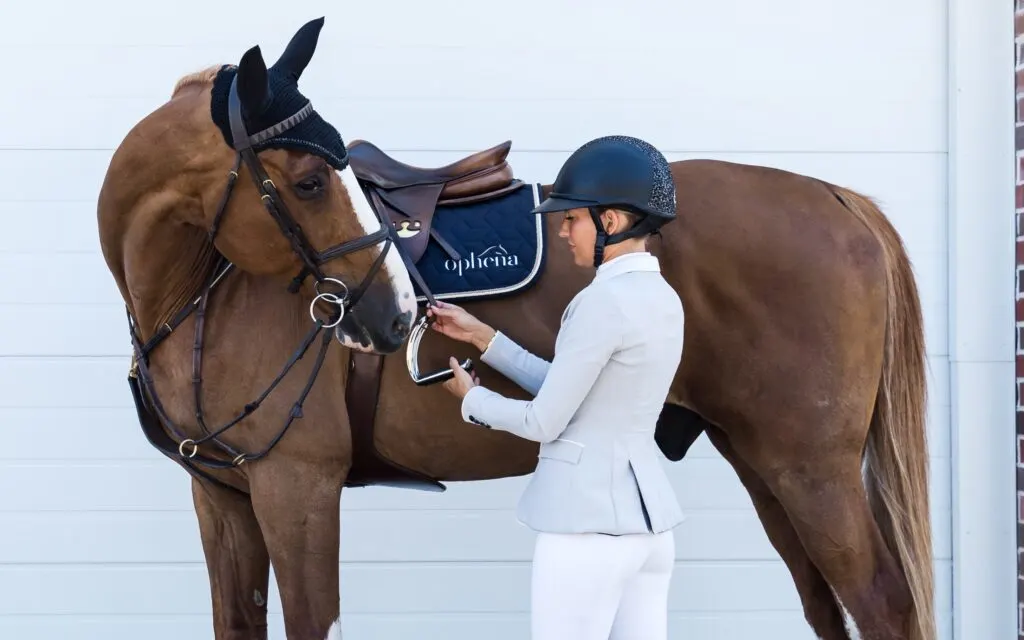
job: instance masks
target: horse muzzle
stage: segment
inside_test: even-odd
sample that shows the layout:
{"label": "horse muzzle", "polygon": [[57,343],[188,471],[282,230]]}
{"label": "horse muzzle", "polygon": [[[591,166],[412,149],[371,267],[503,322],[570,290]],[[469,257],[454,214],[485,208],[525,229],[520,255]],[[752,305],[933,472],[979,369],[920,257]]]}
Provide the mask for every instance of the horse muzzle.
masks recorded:
{"label": "horse muzzle", "polygon": [[373,282],[364,294],[340,319],[334,327],[336,340],[347,346],[358,350],[383,354],[389,354],[398,351],[410,335],[414,318],[414,312],[401,310],[390,286],[383,282]]}

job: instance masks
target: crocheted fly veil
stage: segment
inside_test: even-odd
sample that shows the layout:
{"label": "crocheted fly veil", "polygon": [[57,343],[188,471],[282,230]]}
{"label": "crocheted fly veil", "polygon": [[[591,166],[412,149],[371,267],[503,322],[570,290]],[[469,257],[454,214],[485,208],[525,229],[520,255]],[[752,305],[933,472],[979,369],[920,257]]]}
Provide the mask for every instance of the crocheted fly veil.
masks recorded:
{"label": "crocheted fly veil", "polygon": [[339,132],[313,109],[310,101],[298,90],[298,80],[313,55],[324,20],[320,18],[307,23],[297,31],[278,60],[270,68],[266,67],[258,45],[247,51],[239,65],[224,65],[217,74],[212,92],[211,116],[229,146],[234,146],[229,115],[229,93],[237,75],[237,89],[242,107],[243,122],[247,131],[255,140],[252,147],[255,152],[271,148],[291,149],[314,154],[325,159],[337,170],[343,170],[348,164],[347,150]]}

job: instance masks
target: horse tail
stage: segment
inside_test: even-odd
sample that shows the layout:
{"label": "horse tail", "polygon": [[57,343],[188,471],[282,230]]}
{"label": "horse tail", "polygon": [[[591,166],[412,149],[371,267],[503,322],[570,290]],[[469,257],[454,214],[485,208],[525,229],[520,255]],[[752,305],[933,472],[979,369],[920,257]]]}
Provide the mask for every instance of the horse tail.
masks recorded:
{"label": "horse tail", "polygon": [[909,587],[913,607],[908,640],[934,640],[936,636],[933,599],[934,582],[929,499],[929,477],[926,416],[927,382],[923,315],[912,267],[901,237],[880,209],[869,197],[835,185],[827,185],[837,199],[865,224],[879,241],[884,251],[886,274],[887,306],[884,353],[879,387],[864,454],[866,462],[866,487],[870,504],[886,545],[896,558]]}

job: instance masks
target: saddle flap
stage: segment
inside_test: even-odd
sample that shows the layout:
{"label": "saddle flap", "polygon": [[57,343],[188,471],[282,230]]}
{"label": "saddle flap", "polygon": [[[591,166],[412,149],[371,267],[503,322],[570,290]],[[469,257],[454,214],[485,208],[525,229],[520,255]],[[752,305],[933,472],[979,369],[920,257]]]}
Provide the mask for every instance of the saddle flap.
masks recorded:
{"label": "saddle flap", "polygon": [[373,189],[373,191],[390,221],[395,227],[399,238],[414,263],[419,261],[425,251],[430,234],[432,220],[439,197],[444,187],[444,184],[427,184],[423,185],[414,185],[392,190]]}

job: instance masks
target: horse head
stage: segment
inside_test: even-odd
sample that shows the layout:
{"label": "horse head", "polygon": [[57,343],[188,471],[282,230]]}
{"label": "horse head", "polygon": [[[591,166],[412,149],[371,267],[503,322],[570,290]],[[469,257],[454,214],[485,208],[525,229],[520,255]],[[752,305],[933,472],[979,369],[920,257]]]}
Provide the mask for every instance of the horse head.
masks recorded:
{"label": "horse head", "polygon": [[[310,297],[309,313],[332,328],[340,341],[353,348],[390,354],[402,346],[417,312],[411,280],[397,249],[392,229],[377,216],[349,166],[347,150],[339,132],[317,112],[298,88],[298,81],[313,55],[324,19],[320,18],[301,26],[275,64],[267,66],[258,45],[246,51],[237,65],[222,65],[179,80],[171,100],[141,121],[116,151],[100,199],[101,234],[106,245],[119,234],[120,251],[136,252],[135,264],[147,263],[160,279],[173,258],[159,255],[169,251],[178,263],[223,257],[235,268],[253,276],[275,278]],[[154,281],[129,287],[119,282],[129,300],[158,285]],[[195,284],[164,282],[168,288],[195,291]],[[157,314],[165,321],[172,308]],[[132,262],[131,256],[122,255],[121,264]],[[108,247],[104,250],[117,277]]]}

